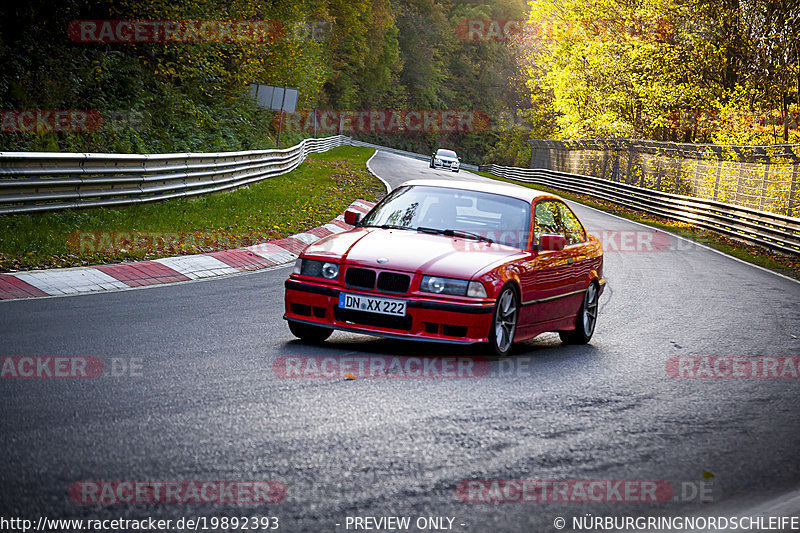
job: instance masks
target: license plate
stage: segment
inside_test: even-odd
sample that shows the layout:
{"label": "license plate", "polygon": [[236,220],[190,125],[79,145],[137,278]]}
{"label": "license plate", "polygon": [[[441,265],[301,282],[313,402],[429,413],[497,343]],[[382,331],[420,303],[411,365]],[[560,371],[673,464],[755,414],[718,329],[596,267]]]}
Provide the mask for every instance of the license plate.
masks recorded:
{"label": "license plate", "polygon": [[339,305],[340,309],[356,310],[381,314],[395,316],[406,316],[406,302],[402,300],[398,300],[359,295],[340,293],[339,300]]}

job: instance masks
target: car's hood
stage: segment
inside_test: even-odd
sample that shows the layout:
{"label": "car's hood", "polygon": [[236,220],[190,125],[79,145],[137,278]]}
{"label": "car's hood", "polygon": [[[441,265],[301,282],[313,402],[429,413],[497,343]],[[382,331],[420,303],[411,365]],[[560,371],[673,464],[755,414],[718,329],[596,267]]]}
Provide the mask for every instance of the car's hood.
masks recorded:
{"label": "car's hood", "polygon": [[[385,230],[377,228],[357,228],[357,229],[322,239],[306,248],[304,254],[330,258],[335,260],[340,259],[345,263],[406,272],[417,272],[446,277],[470,278],[490,266],[513,256],[521,254],[521,250],[474,240],[426,234],[407,230]],[[378,263],[378,259],[387,259],[385,263]]]}
{"label": "car's hood", "polygon": [[448,156],[441,156],[437,155],[436,157],[435,155],[435,159],[438,159],[442,161],[455,162],[457,161],[457,158],[455,158]]}

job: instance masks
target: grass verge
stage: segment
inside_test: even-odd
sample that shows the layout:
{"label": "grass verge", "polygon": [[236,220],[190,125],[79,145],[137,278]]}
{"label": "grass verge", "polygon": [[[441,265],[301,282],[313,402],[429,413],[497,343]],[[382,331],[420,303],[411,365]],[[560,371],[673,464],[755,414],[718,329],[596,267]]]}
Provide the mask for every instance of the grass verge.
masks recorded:
{"label": "grass verge", "polygon": [[0,215],[0,272],[109,263],[200,253],[261,243],[310,229],[325,223],[342,213],[352,201],[359,198],[373,201],[385,195],[384,185],[366,170],[365,162],[374,152],[369,148],[344,146],[319,154],[311,154],[302,165],[293,171],[234,191],[198,197],[113,208],[90,208],[35,214]]}
{"label": "grass verge", "polygon": [[486,172],[475,172],[482,176],[519,185],[554,194],[566,199],[572,200],[597,209],[617,215],[630,220],[643,223],[675,234],[705,245],[737,258],[791,277],[800,280],[800,259],[772,251],[761,246],[751,245],[693,225],[657,216],[623,207],[616,204],[585,195],[571,193],[544,186],[524,183],[496,176]]}

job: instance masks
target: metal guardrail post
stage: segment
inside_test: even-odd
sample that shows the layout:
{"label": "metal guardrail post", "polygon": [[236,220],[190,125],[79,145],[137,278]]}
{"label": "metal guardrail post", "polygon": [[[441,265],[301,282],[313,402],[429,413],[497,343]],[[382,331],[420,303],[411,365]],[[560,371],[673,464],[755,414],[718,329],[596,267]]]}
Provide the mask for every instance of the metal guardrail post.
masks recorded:
{"label": "metal guardrail post", "polygon": [[722,165],[722,161],[718,159],[717,165],[715,181],[714,185],[713,198],[716,201],[718,198],[718,192],[720,179],[721,175]]}

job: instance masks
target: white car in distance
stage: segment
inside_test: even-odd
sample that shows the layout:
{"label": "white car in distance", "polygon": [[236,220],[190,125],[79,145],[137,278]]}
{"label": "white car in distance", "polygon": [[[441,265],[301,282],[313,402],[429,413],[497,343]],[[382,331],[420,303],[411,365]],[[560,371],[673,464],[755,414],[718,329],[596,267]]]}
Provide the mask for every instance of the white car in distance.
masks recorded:
{"label": "white car in distance", "polygon": [[430,162],[430,168],[440,168],[450,170],[453,172],[459,172],[460,164],[460,160],[455,151],[444,149],[439,149],[434,153],[432,154]]}

